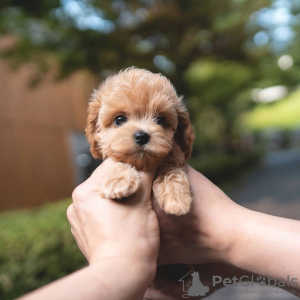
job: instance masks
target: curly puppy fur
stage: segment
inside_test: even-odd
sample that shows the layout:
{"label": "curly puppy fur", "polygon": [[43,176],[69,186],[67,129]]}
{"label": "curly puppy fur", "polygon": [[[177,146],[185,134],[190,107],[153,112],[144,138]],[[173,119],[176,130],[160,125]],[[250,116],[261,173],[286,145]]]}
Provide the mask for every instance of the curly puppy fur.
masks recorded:
{"label": "curly puppy fur", "polygon": [[[91,153],[95,158],[104,159],[108,157],[113,158],[116,163],[104,180],[101,193],[108,198],[119,199],[135,193],[139,185],[139,171],[146,171],[157,170],[153,184],[153,190],[154,196],[159,205],[166,213],[180,215],[188,212],[191,204],[191,197],[188,179],[184,168],[185,160],[190,157],[194,138],[194,131],[181,97],[178,97],[173,86],[167,78],[159,74],[154,74],[149,71],[132,67],[107,78],[92,95],[88,110],[88,117],[86,129],[86,134],[88,141],[91,145]],[[135,137],[137,132],[146,133],[149,139],[143,145],[138,144]],[[121,116],[121,123],[116,123],[116,119]]]}

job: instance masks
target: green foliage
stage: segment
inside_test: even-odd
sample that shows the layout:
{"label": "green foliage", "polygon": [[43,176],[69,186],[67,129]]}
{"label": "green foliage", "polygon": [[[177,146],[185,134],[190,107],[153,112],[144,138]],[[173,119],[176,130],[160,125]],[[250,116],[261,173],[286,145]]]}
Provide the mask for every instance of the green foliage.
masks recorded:
{"label": "green foliage", "polygon": [[190,87],[192,94],[198,96],[200,105],[207,104],[223,107],[227,105],[237,93],[248,85],[253,76],[251,68],[236,62],[226,61],[210,61],[207,60],[203,61],[199,61],[193,64],[186,73],[186,80]]}
{"label": "green foliage", "polygon": [[271,127],[281,128],[284,129],[288,129],[300,124],[300,92],[297,91],[290,94],[287,98],[274,103],[268,104],[263,104],[256,107],[250,112],[245,116],[244,125],[248,128],[254,130],[258,130],[265,129]]}
{"label": "green foliage", "polygon": [[[65,76],[78,69],[87,69],[98,75],[108,71],[115,71],[132,65],[166,73],[171,78],[180,94],[188,94],[182,75],[192,62],[201,57],[217,57],[221,59],[237,59],[241,61],[248,61],[244,45],[248,37],[243,28],[252,13],[270,2],[266,0],[222,1],[217,0],[203,1],[188,0],[118,1],[104,0],[74,1],[23,1],[7,0],[0,4],[0,32],[16,35],[19,39],[14,48],[5,50],[5,56],[14,60],[17,56],[20,62],[28,61],[41,62],[36,60],[37,53],[41,54],[50,53],[59,61],[61,69],[61,75]],[[163,56],[166,60],[155,64],[153,60],[159,55]],[[96,23],[86,25],[90,18],[96,19]],[[74,13],[74,4],[76,8]]]}
{"label": "green foliage", "polygon": [[192,64],[185,74],[185,79],[191,92],[194,96],[189,99],[188,104],[196,131],[195,153],[209,152],[215,150],[227,152],[233,150],[230,141],[237,137],[238,133],[238,129],[236,125],[237,117],[251,105],[251,99],[249,90],[255,76],[252,68],[240,63],[229,61],[200,60]]}
{"label": "green foliage", "polygon": [[237,178],[240,178],[245,171],[250,169],[256,166],[259,162],[262,154],[258,151],[256,151],[251,153],[234,155],[216,154],[209,155],[209,154],[204,155],[197,158],[191,158],[188,162],[191,166],[200,172],[213,182],[219,185],[225,184]]}
{"label": "green foliage", "polygon": [[[240,133],[237,121],[240,114],[250,107],[250,89],[264,76],[267,69],[257,67],[266,52],[250,52],[247,46],[255,34],[260,28],[254,24],[249,30],[247,26],[254,12],[272,2],[268,0],[236,0],[222,1],[216,0],[204,1],[186,0],[150,1],[130,0],[126,1],[108,0],[86,0],[42,1],[33,5],[13,0],[6,0],[0,7],[0,33],[8,33],[19,37],[13,47],[2,50],[2,55],[17,65],[30,61],[37,63],[40,67],[40,71],[32,81],[38,83],[38,78],[49,69],[49,55],[56,58],[60,67],[60,77],[66,76],[78,69],[86,69],[97,75],[101,79],[113,72],[134,65],[167,75],[175,86],[178,93],[184,95],[190,109],[192,122],[195,126],[197,137],[194,149],[194,154],[214,151],[227,153],[234,152],[233,141],[238,139]],[[94,23],[87,22],[94,19]]]}
{"label": "green foliage", "polygon": [[41,208],[32,210],[26,210],[4,213],[0,215],[0,290],[0,300],[13,299],[70,273],[86,265],[86,261],[79,250],[71,233],[69,224],[66,215],[66,210],[71,201],[67,200],[61,202],[47,205]]}

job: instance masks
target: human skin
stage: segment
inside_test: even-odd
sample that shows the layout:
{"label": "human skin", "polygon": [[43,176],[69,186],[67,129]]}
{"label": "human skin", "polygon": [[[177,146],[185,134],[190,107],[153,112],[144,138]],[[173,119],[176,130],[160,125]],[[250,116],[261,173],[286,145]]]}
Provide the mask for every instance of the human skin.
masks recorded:
{"label": "human skin", "polygon": [[102,179],[115,162],[107,159],[92,175],[88,180],[74,190],[73,197],[73,203],[68,209],[67,213],[72,232],[80,249],[89,262],[89,266],[33,292],[23,297],[24,300],[43,299],[67,299],[77,300],[82,299],[141,300],[147,287],[154,278],[156,270],[156,264],[159,247],[159,228],[157,218],[152,208],[150,198],[153,174],[140,173],[141,179],[143,183],[139,188],[136,194],[125,200],[117,201],[100,197],[99,189]]}
{"label": "human skin", "polygon": [[[202,175],[191,168],[187,168],[192,193],[194,198],[191,212],[179,217],[165,214],[153,201],[154,214],[149,200],[152,182],[151,174],[141,173],[142,184],[136,195],[124,202],[114,201],[100,197],[99,189],[101,180],[113,162],[105,161],[86,182],[77,189],[73,197],[74,204],[68,211],[68,217],[72,227],[72,232],[81,250],[91,265],[31,294],[23,299],[36,299],[141,299],[147,287],[154,277],[159,244],[159,230],[161,244],[158,257],[158,264],[195,264],[204,284],[210,285],[211,277],[217,273],[229,278],[253,273],[274,278],[299,278],[300,222],[262,214],[239,206],[230,199],[218,188]],[[145,294],[145,298],[165,300],[178,299],[175,294],[175,289],[164,274],[159,274]],[[299,296],[299,284],[293,288]],[[157,296],[162,290],[165,298]]]}
{"label": "human skin", "polygon": [[[267,277],[286,279],[288,274],[292,278],[298,278],[298,283],[296,287],[291,287],[290,291],[300,296],[300,255],[300,221],[293,220],[272,216],[249,210],[235,203],[217,187],[201,174],[188,166],[188,174],[193,197],[193,205],[190,213],[186,215],[177,217],[167,215],[153,202],[154,209],[159,219],[161,243],[158,259],[159,264],[196,264],[195,269],[199,271],[200,278],[209,283],[213,275],[221,273],[228,278],[245,275],[256,274]],[[178,299],[176,298],[162,298],[162,295],[157,296],[157,289],[164,291],[170,297],[174,294],[176,284],[165,275],[158,274],[152,286],[146,293],[146,298],[157,299]]]}

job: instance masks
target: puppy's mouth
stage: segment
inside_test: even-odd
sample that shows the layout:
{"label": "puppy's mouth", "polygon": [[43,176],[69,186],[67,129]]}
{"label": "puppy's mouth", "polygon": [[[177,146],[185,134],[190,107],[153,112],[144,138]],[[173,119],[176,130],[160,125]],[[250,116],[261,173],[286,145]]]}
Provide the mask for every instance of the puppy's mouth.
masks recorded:
{"label": "puppy's mouth", "polygon": [[114,158],[117,161],[129,164],[135,167],[139,170],[150,170],[156,167],[162,160],[172,149],[172,140],[163,133],[157,133],[147,134],[149,137],[145,136],[145,132],[139,131],[137,132],[141,134],[136,137],[136,132],[129,136],[125,134],[113,139],[112,142],[107,149],[107,157],[109,156]]}
{"label": "puppy's mouth", "polygon": [[161,158],[158,154],[151,151],[147,145],[142,145],[144,146],[137,146],[133,149],[130,151],[123,152],[111,151],[111,156],[116,160],[120,162],[129,164],[133,166],[138,170],[142,170],[146,171],[150,170],[154,168],[161,162]]}
{"label": "puppy's mouth", "polygon": [[133,155],[135,153],[143,155],[145,155],[145,153],[149,153],[147,152],[151,153],[151,149],[150,151],[148,146],[147,148],[147,145],[141,145],[143,146],[138,146],[132,151]]}
{"label": "puppy's mouth", "polygon": [[138,158],[146,158],[146,156],[150,156],[153,157],[158,156],[157,154],[152,151],[151,150],[147,145],[142,145],[144,146],[135,146],[134,149],[129,150],[125,151],[112,151],[115,155],[124,156],[130,156]]}

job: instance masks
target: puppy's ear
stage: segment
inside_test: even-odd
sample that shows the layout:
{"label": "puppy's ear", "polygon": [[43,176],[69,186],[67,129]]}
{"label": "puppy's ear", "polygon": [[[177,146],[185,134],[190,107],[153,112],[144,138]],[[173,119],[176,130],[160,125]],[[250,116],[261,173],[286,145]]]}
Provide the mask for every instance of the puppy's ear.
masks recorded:
{"label": "puppy's ear", "polygon": [[182,101],[182,97],[179,100],[178,108],[177,106],[178,124],[177,129],[175,133],[175,141],[177,142],[185,156],[185,160],[186,159],[190,158],[195,137],[194,129],[190,121],[189,115]]}
{"label": "puppy's ear", "polygon": [[99,132],[98,117],[100,109],[101,106],[99,101],[98,100],[94,98],[93,100],[93,97],[90,103],[89,102],[88,113],[87,124],[85,129],[86,135],[88,141],[91,146],[90,151],[94,158],[102,159],[102,155],[100,147],[98,144],[98,142],[95,137],[96,133]]}

